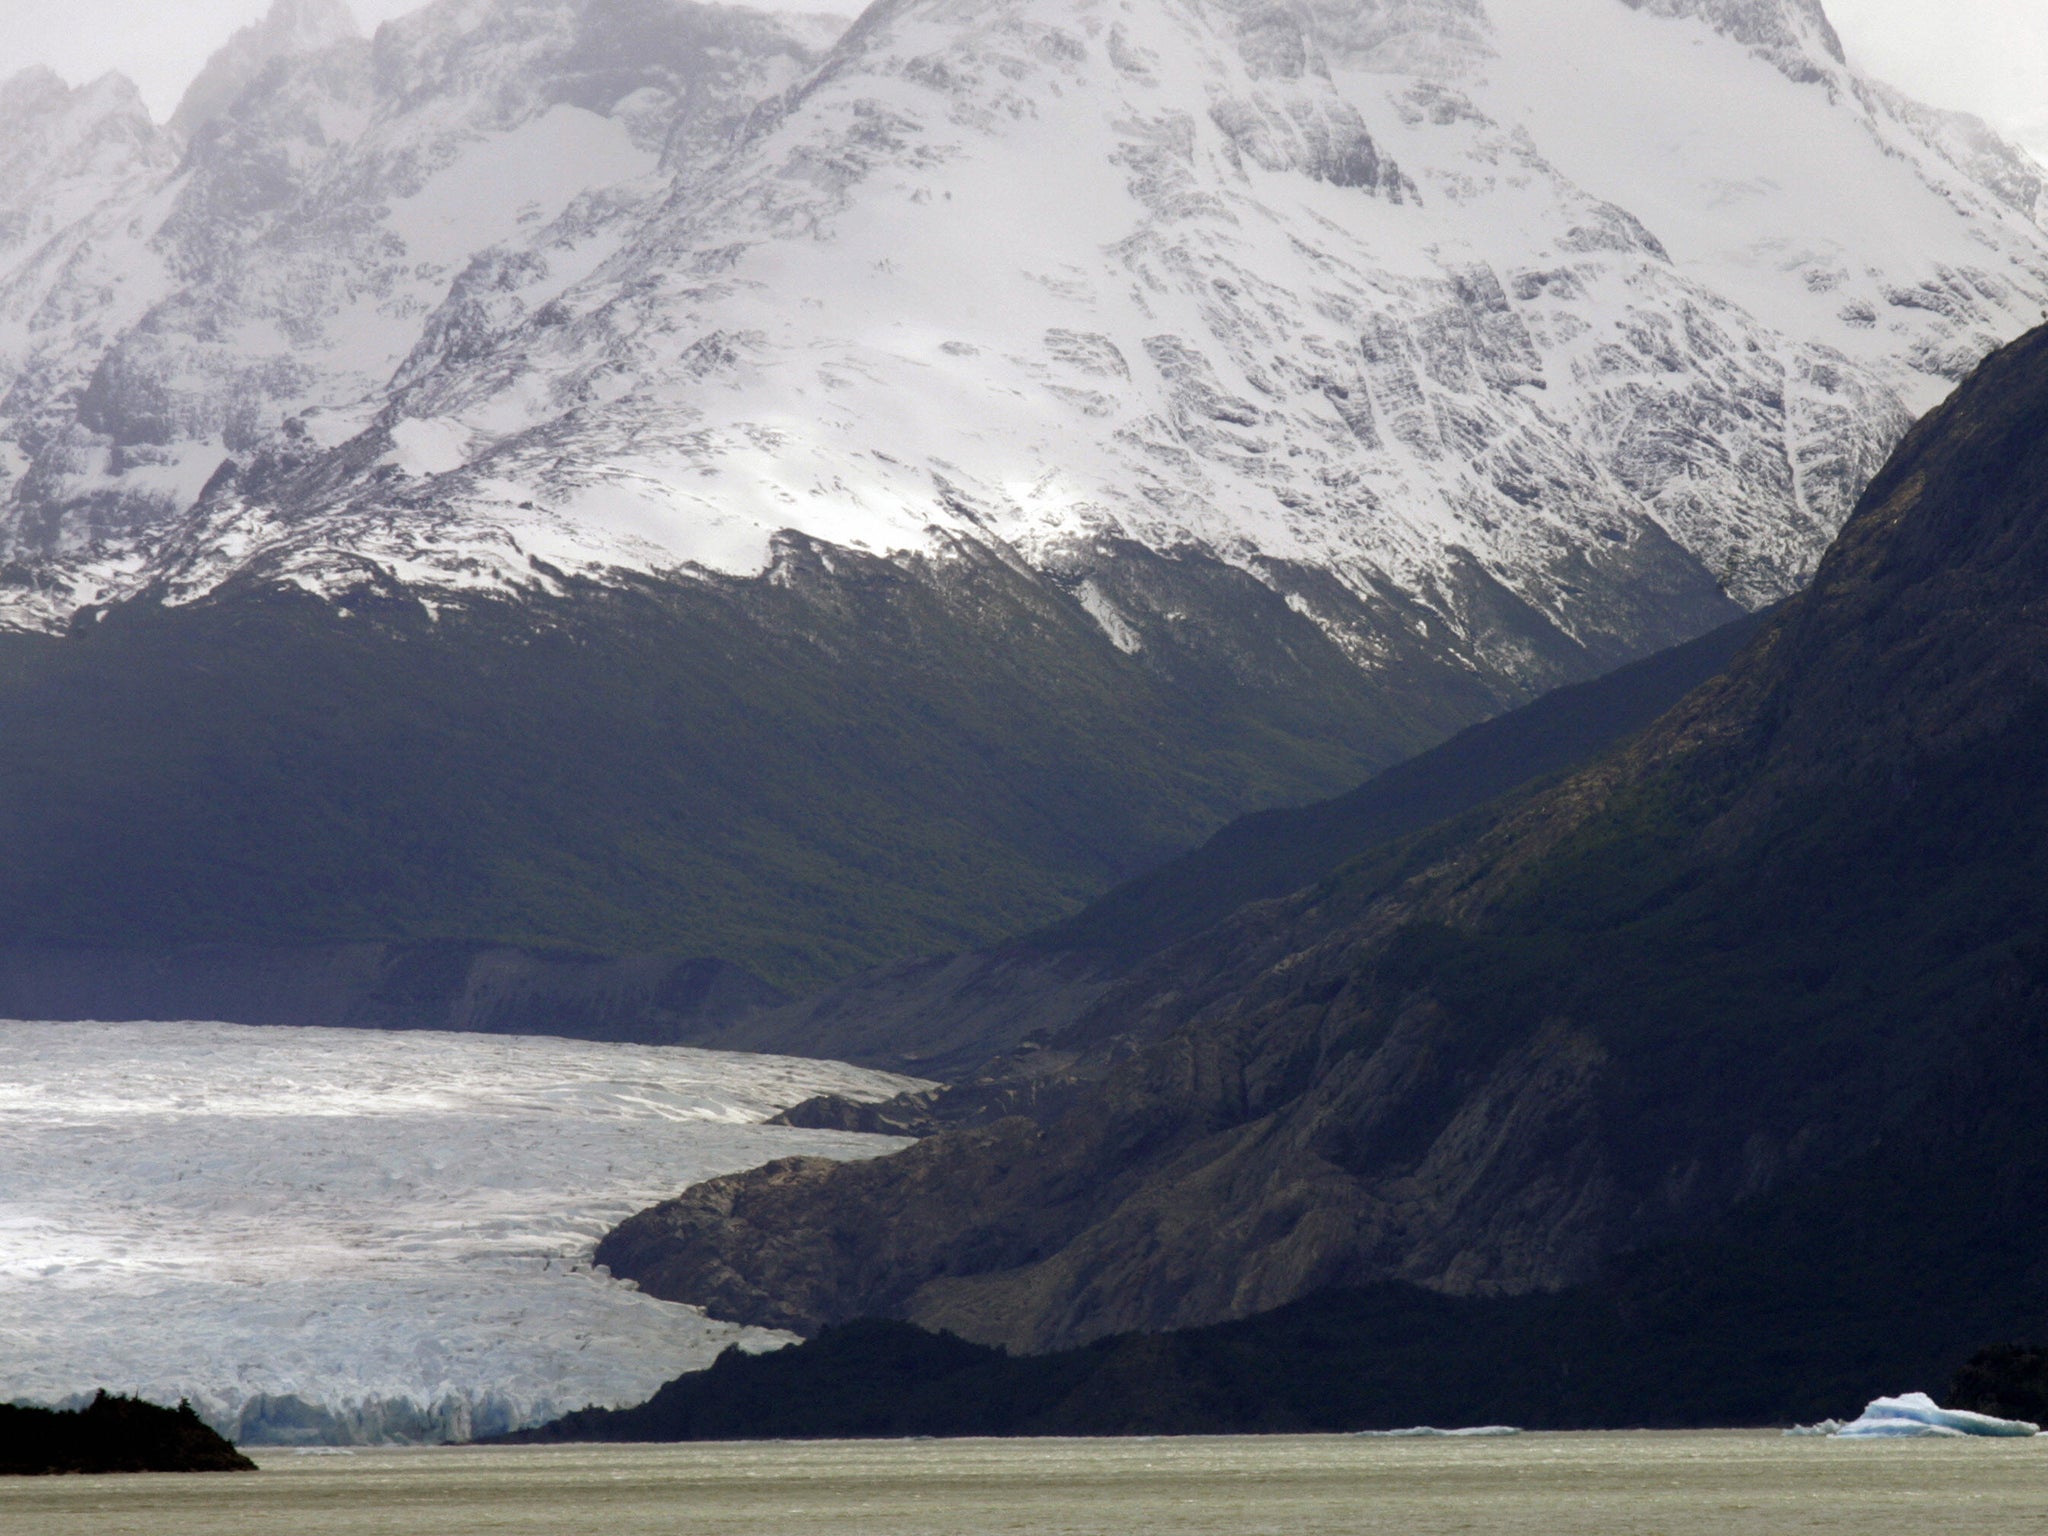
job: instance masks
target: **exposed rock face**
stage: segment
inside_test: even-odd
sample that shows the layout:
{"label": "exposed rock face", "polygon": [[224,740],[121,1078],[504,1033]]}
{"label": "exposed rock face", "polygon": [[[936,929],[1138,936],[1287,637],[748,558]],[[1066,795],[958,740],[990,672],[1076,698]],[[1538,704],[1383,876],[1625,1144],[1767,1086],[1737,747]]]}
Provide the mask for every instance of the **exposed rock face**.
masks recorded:
{"label": "exposed rock face", "polygon": [[1028,1348],[1245,1315],[1325,1287],[1397,1278],[1458,1295],[1544,1291],[1591,1278],[1619,1251],[1685,1233],[1757,1196],[1861,1167],[1879,1185],[1879,1149],[1911,1144],[1922,1199],[1966,1146],[1974,1168],[2037,1121],[2048,909],[2037,874],[2048,843],[2038,769],[2048,718],[2048,330],[2004,350],[1907,438],[1804,593],[1732,665],[1634,742],[1552,788],[1451,824],[1291,898],[1254,906],[1145,966],[1054,1046],[1123,1062],[1055,1112],[942,1133],[893,1158],[849,1169],[788,1163],[698,1187],[618,1228],[600,1251],[616,1271],[733,1316],[804,1327],[871,1312]]}
{"label": "exposed rock face", "polygon": [[1843,66],[1847,61],[1841,42],[1823,8],[1822,0],[1623,0],[1634,9],[1666,17],[1696,17],[1768,59],[1798,83],[1813,83],[1827,80],[1826,61]]}

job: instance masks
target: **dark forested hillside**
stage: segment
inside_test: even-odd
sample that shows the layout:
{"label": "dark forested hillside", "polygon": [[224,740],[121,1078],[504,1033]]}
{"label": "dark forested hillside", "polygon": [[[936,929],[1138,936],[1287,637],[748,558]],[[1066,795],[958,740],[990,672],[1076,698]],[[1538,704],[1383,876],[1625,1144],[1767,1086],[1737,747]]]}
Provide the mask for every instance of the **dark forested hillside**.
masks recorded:
{"label": "dark forested hillside", "polygon": [[62,1410],[0,1403],[0,1475],[37,1475],[91,1473],[254,1471],[256,1465],[200,1420],[187,1403],[172,1410],[134,1398],[114,1396],[102,1391],[85,1408]]}
{"label": "dark forested hillside", "polygon": [[971,551],[917,570],[792,547],[770,579],[634,589],[572,585],[559,600],[428,605],[373,581],[341,606],[284,588],[246,585],[185,607],[138,601],[105,610],[64,637],[0,635],[0,944],[148,950],[194,944],[463,943],[721,958],[792,989],[904,956],[967,949],[1061,917],[1118,880],[1184,849],[1241,811],[1328,795],[1514,700],[1428,663],[1370,679],[1267,588],[1210,560],[1142,557],[1159,588],[1204,616],[1199,633],[1127,655],[1050,582]]}

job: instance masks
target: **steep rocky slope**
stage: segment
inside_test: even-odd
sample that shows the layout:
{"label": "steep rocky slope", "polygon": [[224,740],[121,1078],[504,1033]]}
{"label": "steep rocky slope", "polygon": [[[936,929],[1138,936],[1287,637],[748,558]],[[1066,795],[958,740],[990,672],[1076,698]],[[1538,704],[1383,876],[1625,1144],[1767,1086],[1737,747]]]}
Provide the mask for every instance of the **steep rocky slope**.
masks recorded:
{"label": "steep rocky slope", "polygon": [[1850,1285],[1929,1284],[1942,1263],[2015,1281],[2031,1271],[2021,1210],[2038,1167],[2048,814],[2039,772],[2048,706],[2048,330],[2003,350],[1907,438],[1803,593],[1739,658],[1641,737],[1556,786],[1443,826],[1284,900],[1255,905],[1150,963],[1056,1042],[1097,1071],[1045,1114],[941,1133],[896,1157],[851,1171],[790,1162],[700,1187],[621,1226],[600,1251],[615,1271],[736,1316],[809,1326],[862,1314],[892,1315],[1026,1348],[1246,1315],[1325,1287],[1399,1280],[1460,1296],[1507,1295],[1596,1282],[1621,1253],[1717,1230],[1734,1254],[1697,1271],[1765,1278],[1773,1295],[1856,1260]]}

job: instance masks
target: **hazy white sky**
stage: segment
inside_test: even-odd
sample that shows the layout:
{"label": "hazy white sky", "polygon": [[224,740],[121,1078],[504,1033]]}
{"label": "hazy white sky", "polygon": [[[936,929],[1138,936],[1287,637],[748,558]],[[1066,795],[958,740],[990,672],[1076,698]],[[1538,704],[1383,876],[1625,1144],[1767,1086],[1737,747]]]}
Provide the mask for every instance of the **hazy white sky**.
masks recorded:
{"label": "hazy white sky", "polygon": [[2048,159],[2048,0],[1824,0],[1850,54],[1861,67],[1932,104],[1972,110],[2028,144],[2038,156]]}
{"label": "hazy white sky", "polygon": [[[2048,0],[1825,0],[1849,48],[1865,68],[1932,103],[1975,111],[2048,153]],[[0,76],[32,63],[47,63],[75,82],[118,68],[137,80],[158,116],[165,116],[212,48],[267,7],[268,0],[0,0]],[[420,0],[351,0],[354,11],[366,27],[414,8]],[[860,0],[764,0],[810,10],[855,10]]]}

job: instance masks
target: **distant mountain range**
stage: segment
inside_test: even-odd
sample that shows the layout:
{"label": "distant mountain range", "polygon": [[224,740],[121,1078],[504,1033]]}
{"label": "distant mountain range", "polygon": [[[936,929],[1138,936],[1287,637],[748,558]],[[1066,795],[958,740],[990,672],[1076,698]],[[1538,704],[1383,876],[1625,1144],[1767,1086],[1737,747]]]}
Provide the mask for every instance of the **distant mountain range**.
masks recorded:
{"label": "distant mountain range", "polygon": [[1737,1422],[1783,1414],[1897,1371],[1936,1383],[1973,1348],[2023,1331],[2048,1303],[2039,1107],[2048,1091],[2048,806],[2039,769],[2048,743],[2048,348],[2046,328],[2002,351],[1913,432],[1874,483],[1815,577],[1713,678],[1646,730],[1583,767],[1395,842],[1154,953],[1041,1045],[1054,1074],[966,1084],[920,1108],[948,1127],[895,1157],[840,1168],[790,1161],[699,1186],[615,1230],[599,1257],[652,1292],[804,1331],[862,1316],[902,1319],[1027,1352],[1298,1308],[1175,1355],[1211,1384],[1251,1381],[1263,1346],[1374,1362],[1431,1403],[1541,1405],[1552,1422]]}
{"label": "distant mountain range", "polygon": [[852,23],[657,0],[440,0],[363,38],[336,0],[285,0],[214,59],[166,125],[117,77],[74,88],[41,71],[0,84],[0,834],[0,930],[24,945],[446,943],[717,957],[799,990],[879,962],[958,950],[1045,924],[1249,810],[1327,797],[1475,720],[1714,628],[1796,589],[1905,425],[2048,303],[2042,172],[1976,122],[1924,109],[1852,71],[1815,0],[1155,0],[883,0]]}

